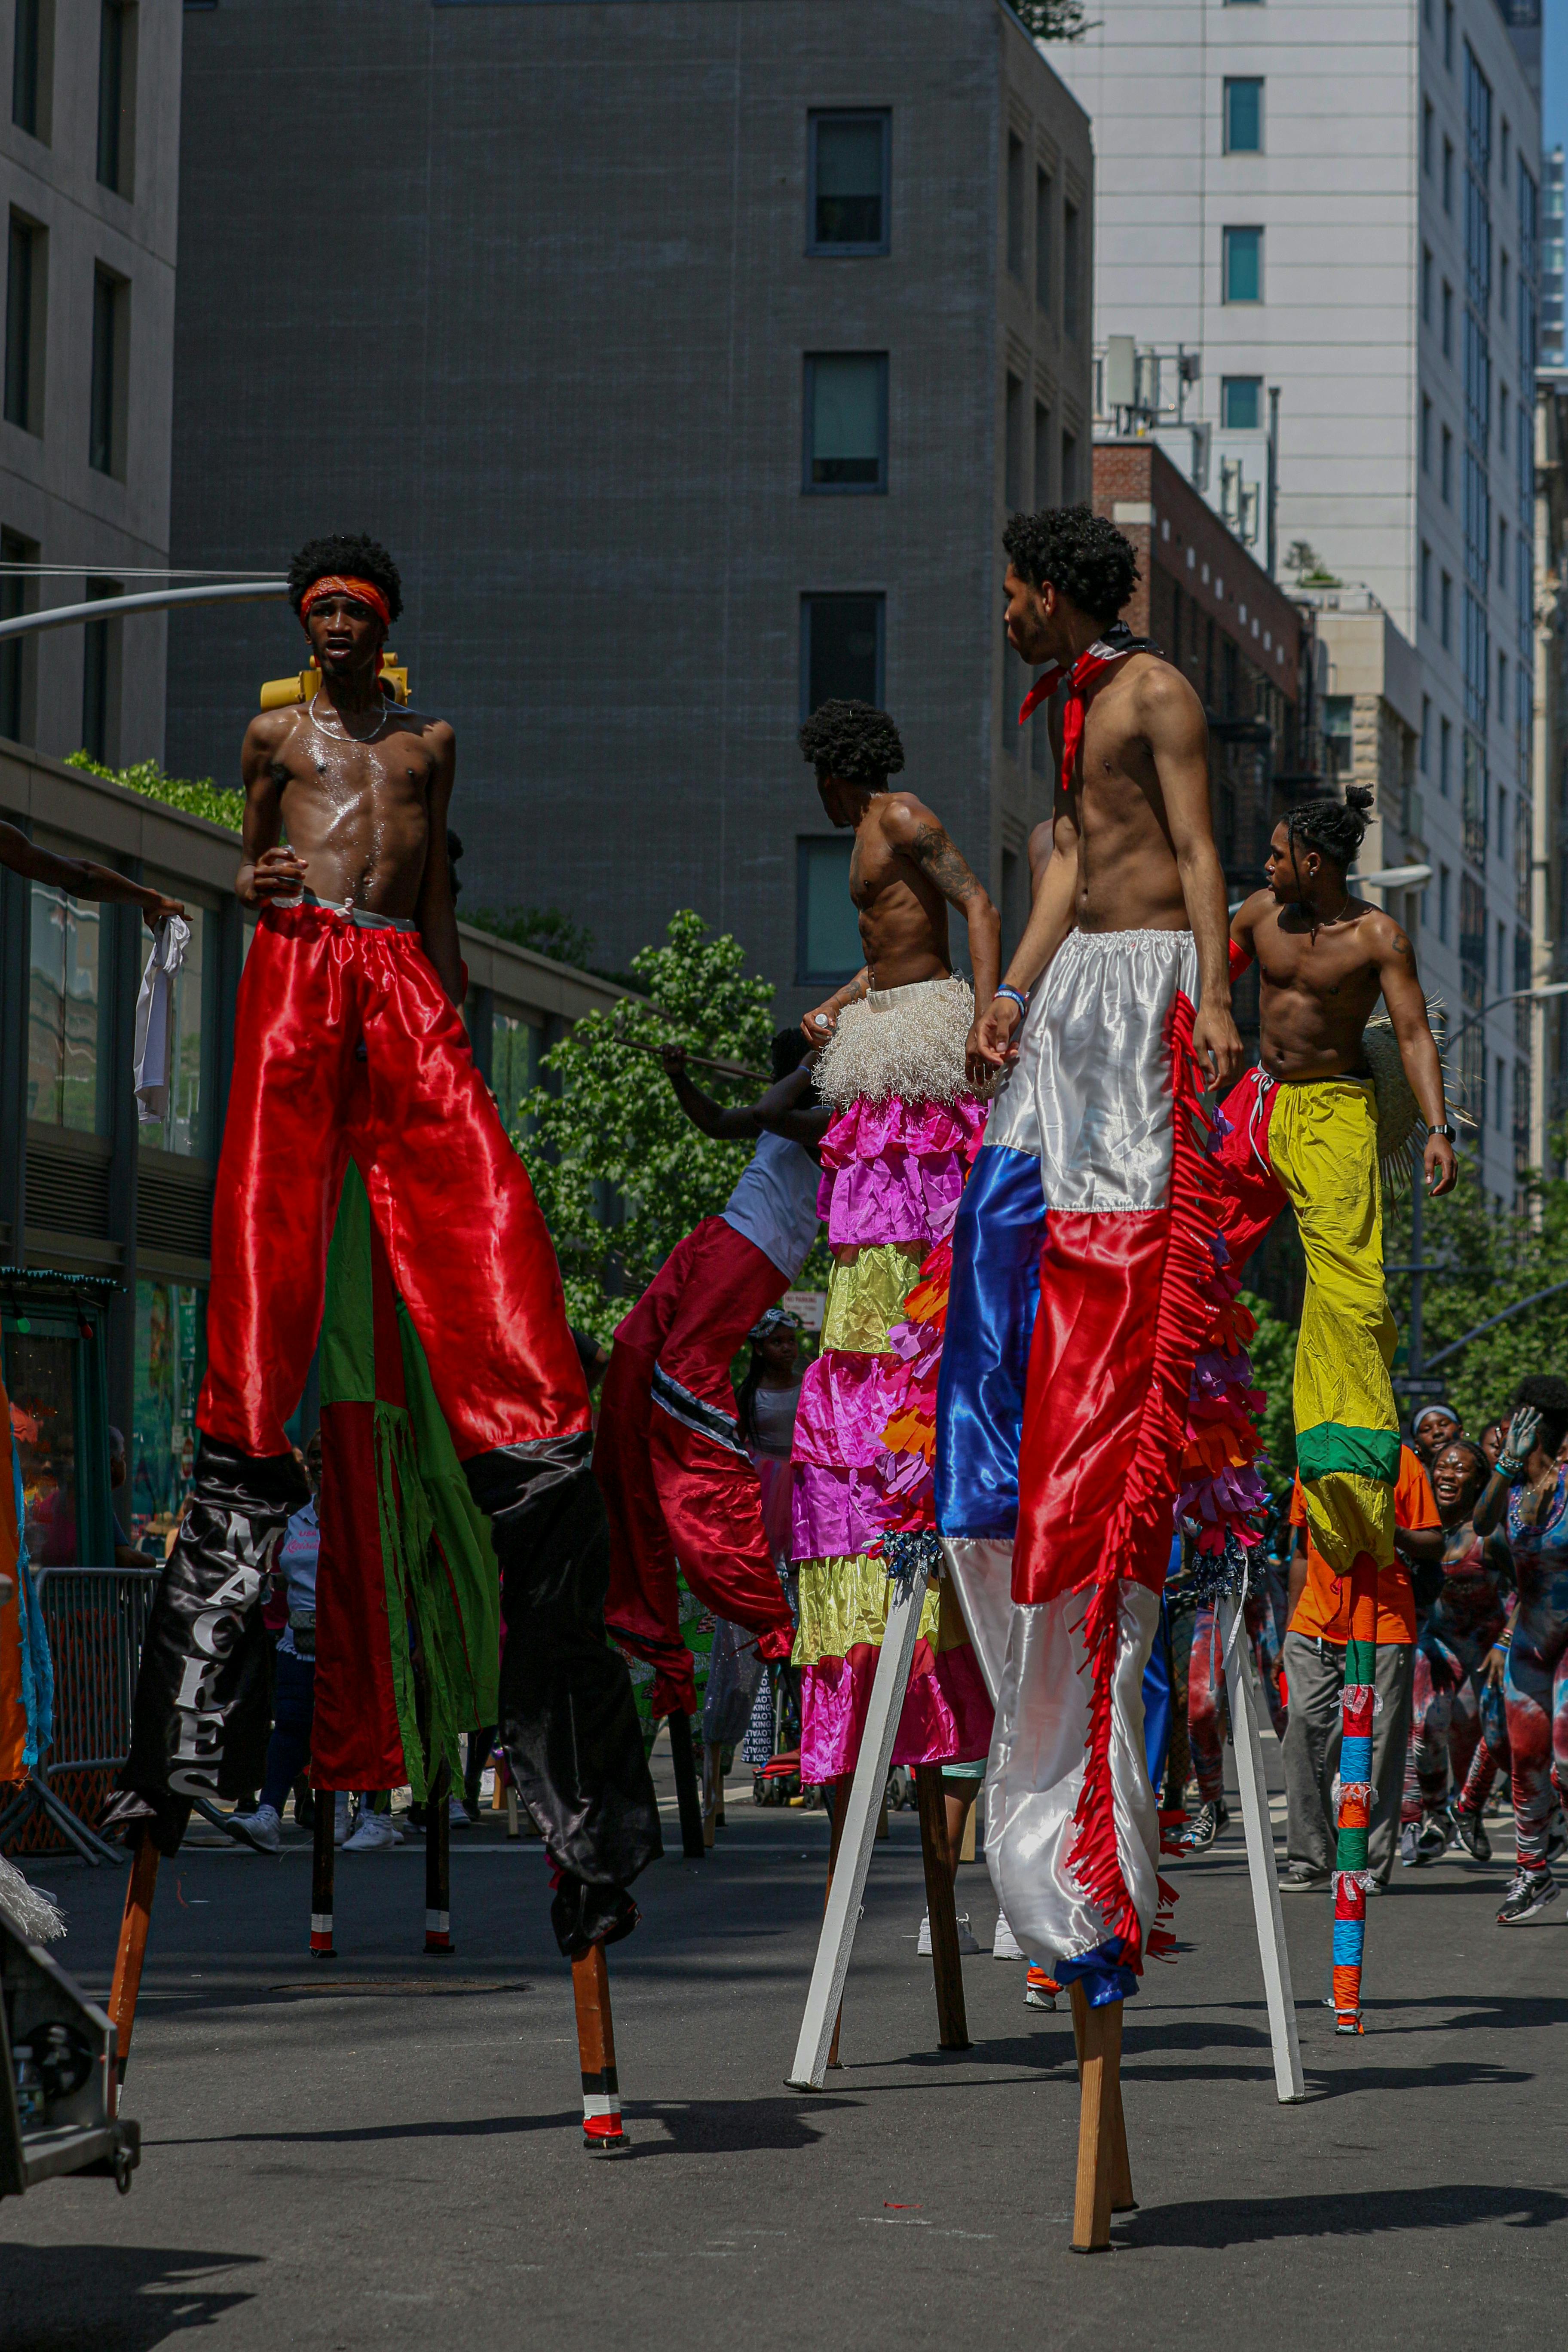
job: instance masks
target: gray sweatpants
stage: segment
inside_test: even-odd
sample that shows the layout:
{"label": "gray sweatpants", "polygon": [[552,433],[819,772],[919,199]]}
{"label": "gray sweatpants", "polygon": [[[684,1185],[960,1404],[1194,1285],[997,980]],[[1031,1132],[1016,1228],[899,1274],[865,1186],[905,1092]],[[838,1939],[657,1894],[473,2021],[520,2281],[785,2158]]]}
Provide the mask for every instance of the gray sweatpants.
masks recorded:
{"label": "gray sweatpants", "polygon": [[[1289,1717],[1283,1742],[1289,1861],[1320,1872],[1332,1871],[1337,1838],[1330,1795],[1340,1755],[1345,1648],[1288,1631],[1282,1647],[1289,1693]],[[1381,1704],[1373,1725],[1373,1777],[1375,1802],[1370,1838],[1370,1866],[1380,1884],[1388,1884],[1397,1844],[1412,1706],[1414,1645],[1378,1646],[1374,1678]]]}

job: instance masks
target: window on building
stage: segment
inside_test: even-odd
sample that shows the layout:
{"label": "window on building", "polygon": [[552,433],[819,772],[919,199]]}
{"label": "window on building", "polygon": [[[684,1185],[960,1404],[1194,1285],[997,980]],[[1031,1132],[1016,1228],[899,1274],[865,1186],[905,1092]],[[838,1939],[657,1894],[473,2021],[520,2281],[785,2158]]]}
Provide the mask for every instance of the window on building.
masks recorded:
{"label": "window on building", "polygon": [[848,838],[801,837],[797,843],[797,930],[796,984],[803,985],[838,983],[854,976],[864,961],[856,909],[849,895],[849,868],[854,842]]}
{"label": "window on building", "polygon": [[95,270],[89,403],[89,463],[94,470],[123,480],[126,468],[126,415],[128,403],[130,289],[128,282],[100,266]]}
{"label": "window on building", "polygon": [[801,717],[803,721],[826,700],[836,698],[861,700],[880,708],[882,703],[885,642],[885,598],[879,593],[807,593],[802,597],[801,663]]}
{"label": "window on building", "polygon": [[1447,866],[1439,866],[1438,936],[1443,944],[1450,943],[1451,921],[1452,879],[1450,870]]}
{"label": "window on building", "polygon": [[1052,311],[1053,297],[1052,256],[1053,199],[1054,184],[1051,175],[1043,169],[1037,169],[1036,176],[1035,265],[1036,300],[1039,308],[1049,317]]}
{"label": "window on building", "polygon": [[1445,503],[1452,505],[1453,476],[1453,437],[1450,430],[1446,426],[1442,428],[1439,484],[1441,496]]}
{"label": "window on building", "polygon": [[1429,248],[1424,247],[1422,250],[1420,279],[1420,305],[1423,322],[1430,327],[1432,320],[1433,257]]}
{"label": "window on building", "polygon": [[1082,242],[1080,212],[1070,201],[1063,206],[1063,246],[1062,259],[1063,332],[1076,341],[1080,333],[1082,304]]}
{"label": "window on building", "polygon": [[1510,259],[1506,251],[1500,254],[1499,278],[1499,305],[1500,318],[1506,322],[1509,316],[1510,294]]}
{"label": "window on building", "polygon": [[129,198],[132,186],[137,11],[133,0],[100,0],[97,142],[97,179],[106,187]]}
{"label": "window on building", "polygon": [[1509,532],[1506,518],[1499,517],[1498,564],[1500,583],[1506,589],[1508,568]]}
{"label": "window on building", "polygon": [[192,1481],[195,1444],[195,1408],[205,1369],[205,1291],[193,1286],[158,1280],[136,1283],[134,1360],[128,1474],[132,1538],[137,1542],[149,1538],[158,1551],[174,1527]]}
{"label": "window on building", "polygon": [[1423,107],[1421,144],[1421,159],[1423,173],[1430,177],[1433,168],[1435,110],[1431,100],[1425,100]]}
{"label": "window on building", "polygon": [[1010,513],[1021,511],[1029,501],[1025,478],[1025,386],[1019,378],[1008,373],[1005,382],[1005,500]]}
{"label": "window on building", "polygon": [[890,205],[890,114],[886,110],[815,112],[808,117],[808,253],[830,255],[878,255],[889,250]]}
{"label": "window on building", "polygon": [[216,1027],[216,918],[206,909],[187,908],[191,935],[180,971],[174,981],[169,1016],[171,1048],[169,1101],[163,1119],[138,1122],[139,1145],[186,1157],[214,1160],[216,1143],[213,1122],[212,1060]]}
{"label": "window on building", "polygon": [[1263,228],[1256,226],[1226,226],[1223,231],[1223,299],[1228,304],[1259,303],[1262,299]]}
{"label": "window on building", "polygon": [[1026,152],[1023,139],[1010,131],[1007,142],[1006,172],[1006,256],[1009,273],[1021,284],[1025,282],[1026,267],[1025,216],[1026,189]]}
{"label": "window on building", "polygon": [[1495,1061],[1495,1087],[1493,1115],[1493,1125],[1500,1132],[1505,1125],[1504,1098],[1507,1076],[1504,1059],[1500,1056]]}
{"label": "window on building", "polygon": [[1452,765],[1452,729],[1450,720],[1446,717],[1441,719],[1439,737],[1439,784],[1441,795],[1447,799],[1450,794]]}
{"label": "window on building", "polygon": [[100,1087],[102,1018],[108,996],[100,977],[107,977],[101,945],[101,908],[97,902],[78,900],[52,886],[33,882],[30,887],[29,980],[26,1114],[30,1120],[89,1134],[98,1133],[106,1123],[107,1090]]}
{"label": "window on building", "polygon": [[1451,577],[1445,572],[1441,576],[1440,597],[1440,641],[1445,649],[1451,649],[1453,583]]}
{"label": "window on building", "polygon": [[1352,776],[1353,764],[1352,743],[1353,700],[1351,696],[1324,696],[1322,706],[1322,732],[1325,769],[1329,781],[1342,783]]}
{"label": "window on building", "polygon": [[1035,506],[1038,509],[1051,505],[1052,411],[1045,404],[1037,401],[1034,407],[1033,491]]}
{"label": "window on building", "polygon": [[1079,497],[1078,439],[1072,432],[1064,430],[1061,436],[1060,454],[1060,501],[1064,506],[1078,503]]}
{"label": "window on building", "polygon": [[1230,153],[1259,153],[1264,150],[1264,80],[1258,78],[1226,78],[1224,83],[1224,150]]}
{"label": "window on building", "polygon": [[1445,68],[1451,72],[1454,65],[1455,34],[1455,14],[1454,0],[1444,0],[1443,33]]}
{"label": "window on building", "polygon": [[1495,992],[1500,995],[1507,991],[1507,930],[1504,922],[1500,919],[1495,924]]}
{"label": "window on building", "polygon": [[1419,770],[1424,776],[1429,773],[1429,759],[1431,719],[1431,708],[1430,698],[1424,696],[1422,699],[1421,725],[1419,741]]}
{"label": "window on building", "polygon": [[1500,651],[1497,657],[1497,695],[1496,714],[1500,724],[1506,724],[1508,716],[1508,656]]}
{"label": "window on building", "polygon": [[1454,149],[1451,142],[1446,137],[1443,142],[1441,182],[1441,199],[1445,213],[1451,215],[1453,207]]}
{"label": "window on building", "polygon": [[5,388],[5,421],[39,436],[43,429],[47,281],[47,231],[14,210],[9,217]]}
{"label": "window on building", "polygon": [[1262,378],[1255,376],[1223,377],[1221,390],[1221,421],[1223,429],[1257,430],[1262,425]]}
{"label": "window on building", "polygon": [[12,119],[16,127],[47,145],[50,137],[50,87],[52,80],[53,0],[15,0]]}
{"label": "window on building", "polygon": [[804,489],[813,492],[882,492],[888,482],[888,359],[885,353],[807,354],[805,363],[805,414]]}
{"label": "window on building", "polygon": [[539,1081],[543,1036],[542,1027],[525,1017],[497,1008],[492,1011],[490,1082],[503,1126],[515,1143],[525,1136],[532,1118],[524,1107]]}
{"label": "window on building", "polygon": [[[13,741],[31,743],[34,734],[35,666],[32,659],[35,639],[27,635],[0,640],[0,735]],[[0,618],[11,619],[37,607],[37,583],[9,566],[37,564],[39,559],[39,544],[8,530],[0,530],[0,564],[7,568],[0,572]]]}
{"label": "window on building", "polygon": [[1429,396],[1422,395],[1419,422],[1419,460],[1423,473],[1430,473],[1432,404]]}
{"label": "window on building", "polygon": [[1423,622],[1429,623],[1431,619],[1431,586],[1432,559],[1430,547],[1423,543],[1420,552],[1419,575],[1419,615]]}
{"label": "window on building", "polygon": [[1498,427],[1500,453],[1506,457],[1509,447],[1509,425],[1510,404],[1507,384],[1501,386],[1498,410]]}
{"label": "window on building", "polygon": [[[121,624],[116,619],[87,622],[84,626],[82,725],[82,745],[90,758],[103,765],[114,765],[119,732]],[[108,579],[89,579],[86,593],[89,601],[117,597],[123,593],[121,583]]]}
{"label": "window on building", "polygon": [[1441,315],[1441,346],[1444,356],[1451,359],[1453,349],[1453,299],[1452,289],[1445,280],[1442,287]]}

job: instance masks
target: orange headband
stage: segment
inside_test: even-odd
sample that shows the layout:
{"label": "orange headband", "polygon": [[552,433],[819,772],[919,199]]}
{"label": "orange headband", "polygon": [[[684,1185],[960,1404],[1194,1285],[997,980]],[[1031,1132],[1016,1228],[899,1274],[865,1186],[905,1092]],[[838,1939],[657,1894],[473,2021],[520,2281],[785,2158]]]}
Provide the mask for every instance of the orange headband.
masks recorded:
{"label": "orange headband", "polygon": [[299,609],[302,623],[317,602],[332,595],[344,595],[364,603],[377,614],[384,625],[390,625],[391,618],[388,602],[381,590],[373,583],[362,578],[328,575],[317,579],[302,596]]}

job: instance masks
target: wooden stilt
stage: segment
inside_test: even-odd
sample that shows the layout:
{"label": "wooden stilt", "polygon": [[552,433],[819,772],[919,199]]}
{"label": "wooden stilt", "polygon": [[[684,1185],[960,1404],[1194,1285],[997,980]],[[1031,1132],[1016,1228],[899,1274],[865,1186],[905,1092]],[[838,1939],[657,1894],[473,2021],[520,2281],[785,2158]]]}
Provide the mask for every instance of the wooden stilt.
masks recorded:
{"label": "wooden stilt", "polygon": [[1109,2225],[1110,2213],[1138,2210],[1131,2188],[1120,2080],[1123,2005],[1120,2000],[1098,2009],[1089,2006],[1082,1982],[1075,1980],[1069,1987],[1080,2082],[1080,2122],[1072,2250],[1082,2252],[1106,2250],[1110,2246]]}
{"label": "wooden stilt", "polygon": [[943,1777],[940,1766],[921,1765],[915,1768],[916,1783],[941,2048],[960,2050],[970,2048],[947,1831]]}
{"label": "wooden stilt", "polygon": [[704,1844],[705,1852],[714,1845],[721,1790],[721,1750],[715,1743],[705,1743],[703,1754],[702,1799]]}
{"label": "wooden stilt", "polygon": [[135,1851],[127,1892],[107,2012],[116,2030],[116,2095],[124,2080],[150,1927],[151,1912],[161,1856],[149,1831],[143,1827]]}
{"label": "wooden stilt", "polygon": [[679,1709],[667,1717],[681,1828],[683,1858],[702,1859],[707,1852],[689,1717]]}
{"label": "wooden stilt", "polygon": [[328,1961],[336,1958],[333,1937],[336,1792],[318,1789],[314,1793],[310,1937],[310,1952],[312,1958]]}
{"label": "wooden stilt", "polygon": [[507,1834],[510,1841],[520,1838],[520,1810],[515,1787],[508,1783],[504,1793],[507,1820]]}
{"label": "wooden stilt", "polygon": [[[829,1800],[830,1823],[830,1848],[825,1895],[825,1916],[830,1903],[836,1866],[837,1863],[847,1810],[849,1790],[845,1781],[841,1780],[830,1784]],[[826,2063],[826,2068],[836,2070],[840,2069],[839,2042],[843,2015],[842,1998],[840,1998]]]}
{"label": "wooden stilt", "polygon": [[1300,2103],[1306,2095],[1265,1778],[1250,1656],[1234,1604],[1223,1599],[1218,1605],[1218,1626],[1230,1706],[1233,1745],[1247,1854],[1252,1899],[1263,1974],[1279,2102]]}
{"label": "wooden stilt", "polygon": [[443,1759],[428,1784],[426,1814],[426,1927],[424,1949],[426,1955],[450,1955],[455,1949],[450,1935],[449,1888],[450,1832],[449,1807],[451,1781],[449,1765]]}
{"label": "wooden stilt", "polygon": [[600,2156],[620,2154],[631,2147],[622,2126],[606,1957],[602,1944],[594,1944],[587,1953],[571,1963],[579,2045],[584,2113],[584,2142],[586,2152]]}

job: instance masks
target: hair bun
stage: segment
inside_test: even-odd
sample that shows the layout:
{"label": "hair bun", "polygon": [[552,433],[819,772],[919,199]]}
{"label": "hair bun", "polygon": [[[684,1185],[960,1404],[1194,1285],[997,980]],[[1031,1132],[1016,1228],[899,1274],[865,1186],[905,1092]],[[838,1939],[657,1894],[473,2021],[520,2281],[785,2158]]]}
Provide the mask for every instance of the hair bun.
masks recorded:
{"label": "hair bun", "polygon": [[1363,812],[1370,811],[1373,803],[1374,794],[1371,789],[1352,785],[1346,788],[1344,797],[1347,807]]}

